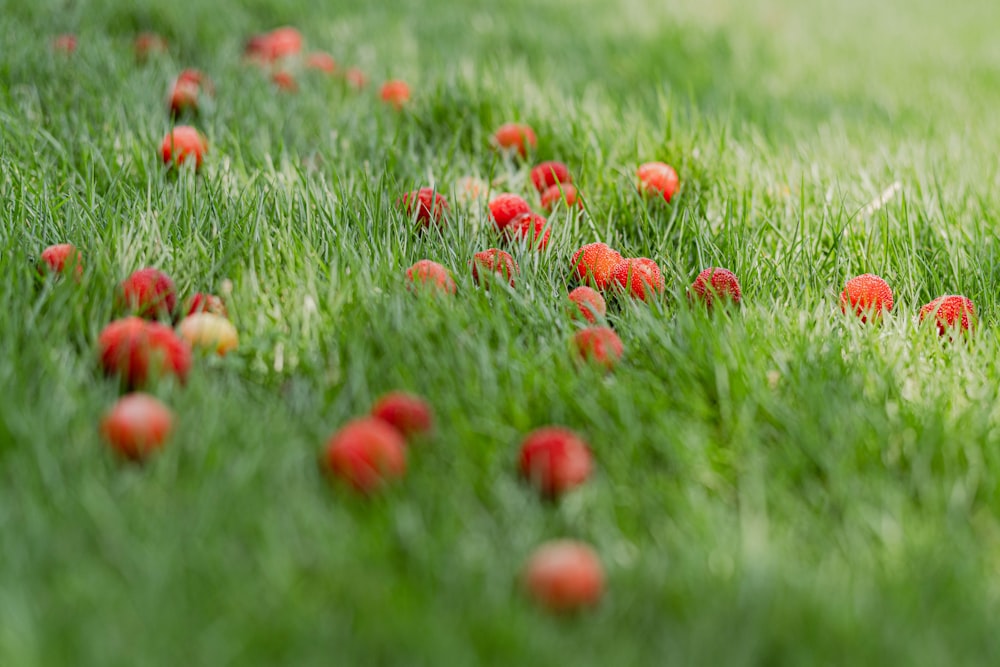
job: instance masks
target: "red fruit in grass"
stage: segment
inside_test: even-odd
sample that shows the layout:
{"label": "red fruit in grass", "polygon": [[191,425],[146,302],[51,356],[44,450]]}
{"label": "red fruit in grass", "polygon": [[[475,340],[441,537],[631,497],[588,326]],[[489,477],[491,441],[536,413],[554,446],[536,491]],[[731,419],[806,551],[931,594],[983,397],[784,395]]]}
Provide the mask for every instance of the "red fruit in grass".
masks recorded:
{"label": "red fruit in grass", "polygon": [[646,195],[658,194],[669,202],[679,187],[679,180],[676,171],[670,166],[661,162],[651,162],[640,165],[637,171],[639,182],[639,190]]}
{"label": "red fruit in grass", "polygon": [[547,219],[535,213],[526,213],[517,217],[504,228],[504,232],[513,240],[518,241],[530,239],[529,244],[539,250],[543,250],[547,246],[551,232],[547,225]]}
{"label": "red fruit in grass", "polygon": [[363,88],[367,85],[368,81],[367,75],[359,68],[348,68],[345,72],[344,77],[348,84],[354,88],[359,90]]}
{"label": "red fruit in grass", "polygon": [[191,350],[187,343],[180,339],[170,327],[156,322],[149,322],[137,317],[128,317],[109,323],[101,333],[98,340],[98,350],[102,368],[109,375],[119,375],[128,387],[142,386],[155,377],[164,374],[174,374],[181,382],[185,380],[191,364]]}
{"label": "red fruit in grass", "polygon": [[315,52],[308,55],[305,62],[307,68],[321,71],[331,75],[336,72],[337,67],[335,59],[327,53],[321,52]]}
{"label": "red fruit in grass", "polygon": [[229,317],[223,299],[213,294],[198,292],[189,298],[183,310],[185,315],[188,316],[202,312],[214,314],[224,317]]}
{"label": "red fruit in grass", "polygon": [[539,193],[543,193],[549,188],[557,184],[570,184],[572,179],[567,166],[563,163],[558,161],[547,161],[539,164],[532,169],[530,173],[530,177],[534,186]]}
{"label": "red fruit in grass", "polygon": [[406,82],[398,80],[392,80],[384,83],[380,91],[380,98],[398,110],[402,109],[405,104],[410,100],[410,88]]}
{"label": "red fruit in grass", "polygon": [[280,70],[273,73],[271,77],[272,83],[280,90],[286,92],[293,93],[298,91],[298,85],[294,77],[290,72],[284,70]]}
{"label": "red fruit in grass", "polygon": [[848,308],[861,318],[861,322],[867,322],[869,314],[875,322],[881,319],[882,311],[890,311],[893,306],[893,296],[891,288],[882,278],[872,274],[865,274],[849,279],[840,297],[842,313],[846,313]]}
{"label": "red fruit in grass", "polygon": [[416,216],[417,221],[425,227],[429,227],[431,222],[440,223],[442,214],[450,209],[446,199],[432,188],[421,188],[421,189],[404,194],[399,203],[405,210],[408,217]]}
{"label": "red fruit in grass", "polygon": [[199,99],[200,85],[190,80],[178,78],[171,85],[168,102],[169,110],[173,116],[178,116],[188,111],[197,112],[199,107]]}
{"label": "red fruit in grass", "polygon": [[454,294],[457,289],[456,285],[449,271],[439,263],[424,259],[417,262],[406,271],[406,276],[409,283],[409,288],[413,291],[422,291],[428,288],[448,294]]}
{"label": "red fruit in grass", "polygon": [[432,429],[433,423],[432,411],[427,402],[421,397],[403,392],[397,391],[386,394],[377,400],[371,411],[371,416],[388,424],[397,430],[407,439],[419,435],[427,433]]}
{"label": "red fruit in grass", "polygon": [[664,290],[664,278],[658,266],[653,260],[646,258],[629,258],[620,262],[613,270],[613,278],[616,283],[633,297],[645,301]]}
{"label": "red fruit in grass", "polygon": [[67,55],[74,53],[77,47],[77,37],[72,34],[64,34],[55,37],[52,42],[52,47],[54,51]]}
{"label": "red fruit in grass", "polygon": [[519,267],[511,255],[501,250],[493,248],[475,254],[472,263],[472,272],[474,280],[478,285],[481,281],[479,272],[494,273],[508,281],[513,288],[515,281],[515,276],[519,275]]}
{"label": "red fruit in grass", "polygon": [[586,443],[570,430],[559,427],[546,427],[534,431],[525,438],[521,446],[519,464],[520,474],[546,496],[556,497],[583,483],[590,475],[592,467],[592,459],[590,450]]}
{"label": "red fruit in grass", "polygon": [[124,308],[133,312],[141,317],[154,318],[172,315],[177,306],[177,293],[173,282],[167,274],[155,268],[146,268],[135,271],[120,284],[119,301]]}
{"label": "red fruit in grass", "polygon": [[106,413],[101,422],[100,429],[102,436],[116,453],[130,460],[141,461],[162,447],[172,431],[173,423],[173,415],[170,409],[154,397],[144,393],[132,393],[123,397]]}
{"label": "red fruit in grass", "polygon": [[403,477],[406,470],[405,440],[397,430],[383,421],[372,418],[362,418],[348,422],[327,441],[323,462],[326,471],[348,483],[359,492],[371,494],[389,482]]}
{"label": "red fruit in grass", "polygon": [[606,314],[606,302],[603,296],[595,290],[587,286],[580,286],[569,292],[568,299],[576,305],[574,310],[578,310],[587,321],[591,323],[596,323],[598,317],[603,318]]}
{"label": "red fruit in grass", "polygon": [[187,161],[189,157],[194,160],[196,169],[201,167],[204,155],[207,151],[207,143],[205,139],[195,128],[188,126],[175,126],[165,137],[162,143],[161,150],[163,162],[168,165],[175,164],[179,165]]}
{"label": "red fruit in grass", "polygon": [[579,356],[585,361],[595,363],[609,369],[615,365],[623,354],[624,350],[622,342],[616,333],[608,327],[591,327],[577,332],[574,336],[573,341]]}
{"label": "red fruit in grass", "polygon": [[971,333],[977,324],[978,318],[974,303],[966,297],[959,295],[946,295],[935,299],[921,308],[919,315],[920,323],[930,316],[933,316],[939,335],[943,336],[957,329],[961,333]]}
{"label": "red fruit in grass", "polygon": [[614,269],[623,260],[622,255],[603,243],[592,243],[582,247],[575,252],[572,258],[572,263],[579,278],[583,281],[587,281],[588,277],[592,279],[597,289],[604,290],[611,283]]}
{"label": "red fruit in grass", "polygon": [[516,152],[522,157],[526,157],[528,151],[537,148],[537,138],[534,131],[529,125],[521,123],[505,123],[498,128],[494,135],[494,142],[503,152]]}
{"label": "red fruit in grass", "polygon": [[545,543],[537,549],[527,562],[522,573],[523,586],[527,594],[538,604],[549,611],[562,613],[574,611],[595,605],[601,599],[604,589],[604,571],[600,560],[596,553],[586,544],[570,540],[556,540]]}
{"label": "red fruit in grass", "polygon": [[547,189],[543,194],[541,198],[541,207],[549,212],[559,201],[564,200],[566,204],[567,208],[578,206],[582,208],[582,201],[579,197],[577,189],[573,185],[567,184],[556,184]]}
{"label": "red fruit in grass", "polygon": [[82,256],[79,250],[71,244],[58,244],[47,247],[41,254],[39,268],[43,272],[63,273],[71,267],[78,280],[83,273]]}
{"label": "red fruit in grass", "polygon": [[522,215],[531,213],[530,205],[521,197],[515,194],[509,193],[505,193],[497,196],[489,203],[489,207],[491,216],[497,229],[503,231],[507,225],[517,218]]}
{"label": "red fruit in grass", "polygon": [[689,299],[696,299],[702,301],[710,311],[717,299],[725,305],[739,305],[741,301],[741,288],[735,274],[725,268],[711,267],[702,271],[697,277],[691,286],[688,293]]}
{"label": "red fruit in grass", "polygon": [[136,36],[133,46],[137,61],[144,62],[152,55],[166,53],[168,49],[168,45],[165,39],[156,33],[144,32]]}
{"label": "red fruit in grass", "polygon": [[257,52],[267,60],[271,61],[290,56],[300,53],[302,48],[302,37],[297,29],[290,27],[280,27],[264,35],[253,38]]}

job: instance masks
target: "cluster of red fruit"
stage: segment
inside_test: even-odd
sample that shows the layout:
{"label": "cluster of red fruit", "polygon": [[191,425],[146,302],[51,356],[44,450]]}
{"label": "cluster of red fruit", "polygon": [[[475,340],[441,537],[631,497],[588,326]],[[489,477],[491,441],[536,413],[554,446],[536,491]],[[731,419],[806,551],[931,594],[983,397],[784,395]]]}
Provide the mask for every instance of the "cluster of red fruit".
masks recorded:
{"label": "cluster of red fruit", "polygon": [[[841,309],[845,314],[850,311],[859,317],[862,322],[877,322],[881,320],[883,313],[891,311],[894,304],[892,290],[885,280],[873,274],[864,274],[848,280],[841,294]],[[921,324],[932,317],[940,337],[957,333],[972,333],[978,320],[974,303],[963,295],[946,295],[934,299],[920,308],[918,317]]]}

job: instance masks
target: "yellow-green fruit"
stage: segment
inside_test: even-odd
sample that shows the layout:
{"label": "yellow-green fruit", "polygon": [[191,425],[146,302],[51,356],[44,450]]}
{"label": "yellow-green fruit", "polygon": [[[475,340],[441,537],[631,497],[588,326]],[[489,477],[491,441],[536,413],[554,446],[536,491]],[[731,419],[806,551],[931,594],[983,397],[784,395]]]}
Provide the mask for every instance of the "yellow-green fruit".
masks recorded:
{"label": "yellow-green fruit", "polygon": [[203,312],[188,316],[181,323],[179,327],[179,334],[193,347],[208,349],[213,349],[220,355],[224,355],[238,346],[238,334],[236,329],[230,321],[224,317],[211,313]]}

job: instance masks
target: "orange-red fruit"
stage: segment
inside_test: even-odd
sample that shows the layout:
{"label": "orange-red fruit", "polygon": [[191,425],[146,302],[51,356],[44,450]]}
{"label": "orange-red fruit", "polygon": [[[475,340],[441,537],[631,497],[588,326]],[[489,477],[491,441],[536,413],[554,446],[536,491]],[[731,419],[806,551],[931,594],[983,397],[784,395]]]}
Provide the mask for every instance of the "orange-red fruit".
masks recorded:
{"label": "orange-red fruit", "polygon": [[173,423],[173,415],[170,409],[154,397],[144,393],[132,393],[121,398],[104,416],[100,425],[100,431],[107,442],[118,454],[128,459],[138,461],[144,459],[162,447],[172,431]]}
{"label": "orange-red fruit", "polygon": [[521,197],[515,194],[509,193],[505,193],[497,196],[489,203],[489,208],[491,216],[497,229],[501,231],[515,219],[522,215],[531,213],[530,205]]}
{"label": "orange-red fruit", "polygon": [[573,341],[579,356],[585,361],[592,362],[610,369],[616,364],[623,354],[624,350],[622,342],[616,333],[610,327],[591,327],[575,333]]}
{"label": "orange-red fruit", "polygon": [[361,418],[349,422],[334,434],[327,443],[323,462],[327,472],[347,482],[358,491],[367,494],[373,493],[392,480],[402,478],[406,470],[405,442],[401,433],[385,422],[374,418]]}
{"label": "orange-red fruit", "polygon": [[661,162],[650,162],[640,165],[637,171],[640,191],[647,195],[658,194],[669,202],[678,189],[679,181],[676,171],[670,166]]}
{"label": "orange-red fruit", "polygon": [[328,54],[323,52],[315,52],[308,55],[305,62],[307,68],[321,71],[330,74],[335,73],[337,68],[335,59]]}
{"label": "orange-red fruit", "polygon": [[383,101],[389,104],[399,111],[410,100],[410,88],[406,82],[398,80],[392,80],[384,83],[380,91],[380,96]]}
{"label": "orange-red fruit", "polygon": [[360,68],[348,68],[345,72],[344,77],[348,84],[355,88],[360,90],[366,86],[368,81],[366,74]]}
{"label": "orange-red fruit", "polygon": [[68,55],[74,53],[77,47],[77,37],[72,34],[65,34],[54,37],[52,45],[54,51]]}
{"label": "orange-red fruit", "polygon": [[145,32],[138,34],[134,41],[134,50],[136,58],[139,62],[145,62],[151,55],[165,53],[168,48],[166,40],[158,34],[149,32]]}
{"label": "orange-red fruit", "polygon": [[842,312],[846,313],[849,309],[860,318],[862,322],[867,322],[869,314],[876,321],[881,318],[883,311],[891,311],[893,304],[893,296],[891,288],[883,279],[873,274],[863,274],[848,280],[840,298]]}
{"label": "orange-red fruit", "polygon": [[975,328],[978,318],[974,303],[966,297],[958,295],[948,295],[934,299],[920,309],[919,318],[922,323],[929,316],[933,316],[940,336],[943,336],[951,330],[958,328],[962,333],[970,332]]}
{"label": "orange-red fruit", "polygon": [[200,86],[199,84],[188,79],[183,79],[179,77],[172,83],[169,98],[169,107],[170,111],[173,116],[178,116],[188,111],[196,112],[198,110]]}
{"label": "orange-red fruit", "polygon": [[575,252],[572,258],[572,262],[577,275],[582,281],[593,280],[595,286],[601,290],[606,289],[612,279],[614,268],[623,260],[622,255],[603,243],[592,243],[582,247]]}
{"label": "orange-red fruit", "polygon": [[519,267],[511,255],[501,250],[493,248],[475,254],[472,263],[472,272],[475,283],[480,284],[480,270],[494,273],[508,281],[513,288],[515,281],[515,276],[519,275]]}
{"label": "orange-red fruit", "polygon": [[135,271],[121,283],[119,297],[123,307],[141,317],[154,318],[165,316],[169,317],[175,310],[177,303],[177,293],[173,282],[167,274],[155,268],[146,268]]}
{"label": "orange-red fruit", "polygon": [[724,304],[740,305],[741,299],[741,289],[737,278],[732,272],[723,268],[711,267],[702,271],[697,277],[691,286],[689,292],[689,298],[694,298],[703,302],[710,311],[714,303],[718,299]]}
{"label": "orange-red fruit", "polygon": [[143,386],[156,375],[172,374],[184,381],[191,365],[191,350],[187,343],[180,339],[170,327],[156,322],[149,322],[134,316],[117,320],[107,325],[98,338],[98,350],[102,368],[108,375],[119,375],[128,387]]}
{"label": "orange-red fruit", "polygon": [[549,188],[558,184],[568,184],[573,182],[567,166],[563,163],[558,161],[547,161],[539,164],[531,170],[530,177],[534,186],[539,193],[543,193]]}
{"label": "orange-red fruit", "polygon": [[189,157],[194,160],[196,169],[201,167],[204,155],[207,151],[207,144],[205,139],[195,128],[188,126],[175,126],[164,138],[161,148],[162,159],[165,164],[183,164]]}
{"label": "orange-red fruit", "polygon": [[496,130],[494,140],[497,146],[504,151],[516,152],[522,157],[526,157],[528,151],[537,148],[537,138],[535,133],[529,125],[521,123],[505,123]]}
{"label": "orange-red fruit", "polygon": [[445,267],[438,263],[430,260],[425,259],[417,262],[406,271],[406,276],[409,283],[409,290],[418,291],[432,289],[448,294],[454,294],[457,289],[456,285],[450,273]]}
{"label": "orange-red fruit", "polygon": [[646,258],[632,258],[623,260],[613,269],[613,279],[619,286],[630,293],[632,297],[645,301],[657,293],[662,292],[664,288],[664,278],[658,266],[653,260]]}
{"label": "orange-red fruit", "polygon": [[606,314],[606,302],[603,296],[595,290],[587,286],[579,286],[570,292],[568,296],[569,300],[573,302],[578,310],[587,321],[591,323],[596,323],[598,317],[603,318]]}
{"label": "orange-red fruit", "polygon": [[82,258],[80,251],[71,244],[58,244],[47,247],[41,254],[40,270],[63,274],[67,268],[72,268],[77,279],[81,276],[83,271]]}
{"label": "orange-red fruit", "polygon": [[280,90],[286,92],[293,93],[298,91],[298,85],[294,77],[290,72],[284,70],[280,70],[273,73],[271,79],[273,84]]}
{"label": "orange-red fruit", "polygon": [[425,227],[429,227],[431,222],[440,223],[442,214],[450,209],[446,199],[432,188],[421,188],[421,189],[404,194],[400,201],[406,212],[407,216],[411,217],[416,216],[417,221]]}
{"label": "orange-red fruit", "polygon": [[543,250],[547,246],[551,232],[547,225],[547,219],[535,213],[526,213],[517,217],[505,227],[504,232],[512,239],[516,241],[525,240],[538,250]]}
{"label": "orange-red fruit", "polygon": [[575,206],[582,206],[582,201],[579,197],[577,189],[573,185],[567,184],[557,184],[546,189],[541,198],[541,205],[544,210],[549,211],[561,200],[565,201],[567,208]]}
{"label": "orange-red fruit", "polygon": [[289,27],[282,27],[267,33],[252,36],[246,43],[244,53],[252,59],[264,63],[271,62],[280,58],[297,54],[302,50],[302,36],[296,29]]}
{"label": "orange-red fruit", "polygon": [[592,467],[592,458],[590,450],[586,443],[570,430],[559,427],[546,427],[534,431],[527,436],[522,443],[519,462],[520,474],[546,496],[556,497],[583,483],[590,475]]}
{"label": "orange-red fruit", "polygon": [[545,609],[554,612],[571,612],[595,605],[602,598],[605,582],[603,567],[597,554],[586,544],[570,540],[554,540],[544,544],[535,551],[524,567],[522,578],[526,593]]}
{"label": "orange-red fruit", "polygon": [[204,312],[219,315],[223,317],[229,317],[223,299],[213,294],[197,292],[192,296],[188,300],[184,311],[186,316]]}
{"label": "orange-red fruit", "polygon": [[388,424],[397,430],[407,439],[427,433],[432,429],[433,423],[432,411],[427,402],[421,397],[403,392],[398,391],[388,393],[377,400],[371,411],[371,416]]}

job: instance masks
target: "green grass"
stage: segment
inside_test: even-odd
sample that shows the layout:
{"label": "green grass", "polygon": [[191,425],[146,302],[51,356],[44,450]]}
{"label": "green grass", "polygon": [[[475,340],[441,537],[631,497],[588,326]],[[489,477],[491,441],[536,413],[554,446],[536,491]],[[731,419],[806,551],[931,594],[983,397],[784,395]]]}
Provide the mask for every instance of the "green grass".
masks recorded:
{"label": "green grass", "polygon": [[[0,665],[657,664],[997,664],[1000,654],[994,619],[1000,608],[1000,401],[998,381],[1000,67],[999,6],[987,0],[951,7],[930,0],[818,3],[772,0],[450,3],[104,2],[13,4],[0,19],[0,536]],[[177,412],[177,430],[163,454],[144,467],[123,465],[105,450],[96,425],[119,391],[96,367],[94,341],[114,313],[115,285],[145,264],[166,269],[182,292],[223,292],[242,338],[238,352],[224,359],[200,358],[186,387],[164,382],[154,391]],[[513,118],[531,123],[540,135],[538,158],[567,161],[587,201],[585,214],[555,213],[549,250],[514,249],[523,273],[515,290],[477,290],[466,265],[473,252],[497,245],[480,208],[455,204],[455,182],[469,174],[530,196],[527,167],[498,158],[487,142],[495,126]],[[374,500],[361,500],[320,476],[315,459],[331,432],[396,387],[424,394],[437,410],[435,439],[411,451],[407,479]],[[610,318],[626,345],[625,359],[612,375],[575,367],[567,343],[577,326],[562,308],[573,250],[596,239],[659,262],[667,277],[667,294],[653,305],[614,302]],[[525,600],[515,585],[522,562],[539,543],[564,535],[592,542],[606,564],[609,594],[596,610],[567,618],[550,618]],[[282,95],[238,57],[246,35],[287,23],[301,28],[309,46],[366,69],[375,84],[363,93],[303,72],[298,96]],[[541,503],[514,475],[517,445],[528,430],[549,424],[569,425],[592,443],[596,477],[559,503]],[[208,71],[219,87],[214,109],[196,121],[212,145],[203,173],[165,174],[156,150],[170,123],[162,106],[168,80],[187,65]],[[863,327],[839,315],[838,294],[847,277],[871,270],[891,282],[898,305],[881,327]],[[948,292],[968,295],[979,307],[982,325],[973,341],[948,345],[916,324],[919,305]],[[729,266],[741,278],[746,302],[738,313],[713,318],[685,306],[684,291],[701,268]],[[402,192],[431,183],[453,200],[453,215],[442,231],[418,233],[394,204]],[[403,269],[424,257],[452,268],[459,294],[451,301],[415,298],[404,289]],[[640,199],[632,182],[635,165],[656,158],[676,165],[683,188],[672,204]],[[87,265],[81,283],[37,279],[33,265],[43,247],[61,241],[80,246]],[[131,58],[131,38],[145,28],[169,36],[172,54],[140,67]],[[415,100],[401,115],[378,103],[377,84],[390,76],[412,82]],[[49,39],[66,30],[80,34],[80,50],[70,59],[50,53]],[[880,207],[866,208],[897,181],[900,189]]]}

